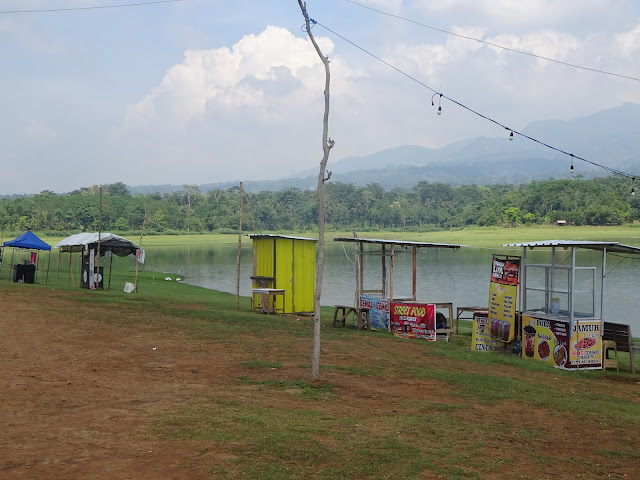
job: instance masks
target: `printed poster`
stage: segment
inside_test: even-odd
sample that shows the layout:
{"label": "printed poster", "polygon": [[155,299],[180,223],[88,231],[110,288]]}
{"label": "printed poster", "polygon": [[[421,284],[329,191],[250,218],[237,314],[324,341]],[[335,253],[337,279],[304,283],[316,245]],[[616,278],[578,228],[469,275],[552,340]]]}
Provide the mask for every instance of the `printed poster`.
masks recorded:
{"label": "printed poster", "polygon": [[516,306],[520,257],[508,257],[493,255],[489,302],[489,335],[494,339],[501,342],[511,342],[515,337],[515,326]]}
{"label": "printed poster", "polygon": [[431,304],[412,303],[408,302],[398,303],[392,302],[390,314],[391,330],[395,336],[406,338],[419,338],[431,341],[436,341],[436,324],[435,305]]}
{"label": "printed poster", "polygon": [[601,347],[600,320],[584,320],[574,321],[574,326],[572,330],[569,321],[556,319],[536,318],[528,316],[523,316],[523,345],[522,356],[545,362],[557,368],[566,369],[601,369]]}
{"label": "printed poster", "polygon": [[381,329],[388,330],[390,329],[389,314],[389,300],[369,295],[360,295],[360,308],[367,308],[369,312],[370,325],[372,329]]}
{"label": "printed poster", "polygon": [[488,311],[475,311],[473,314],[472,349],[476,351],[494,351],[499,349],[503,346],[497,340],[491,337],[488,318],[489,318]]}

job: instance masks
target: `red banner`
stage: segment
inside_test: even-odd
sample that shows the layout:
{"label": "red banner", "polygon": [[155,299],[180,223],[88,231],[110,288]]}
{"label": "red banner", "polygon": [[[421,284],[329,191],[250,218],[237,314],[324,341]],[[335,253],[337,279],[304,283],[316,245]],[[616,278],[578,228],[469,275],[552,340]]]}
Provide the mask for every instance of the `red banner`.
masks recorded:
{"label": "red banner", "polygon": [[398,303],[392,302],[390,316],[391,324],[391,330],[394,335],[407,338],[422,338],[431,341],[436,341],[436,326],[435,305],[431,304],[411,303]]}

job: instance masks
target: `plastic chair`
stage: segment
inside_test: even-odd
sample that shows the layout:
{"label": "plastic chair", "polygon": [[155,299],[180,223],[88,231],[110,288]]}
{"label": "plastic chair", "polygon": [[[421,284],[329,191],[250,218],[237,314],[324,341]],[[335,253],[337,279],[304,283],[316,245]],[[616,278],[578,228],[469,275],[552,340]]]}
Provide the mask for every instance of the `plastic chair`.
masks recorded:
{"label": "plastic chair", "polygon": [[[615,341],[609,340],[603,340],[603,355],[602,364],[603,370],[609,368],[615,367],[618,372],[619,370],[617,355],[617,347]],[[613,358],[609,358],[609,352],[614,351]]]}

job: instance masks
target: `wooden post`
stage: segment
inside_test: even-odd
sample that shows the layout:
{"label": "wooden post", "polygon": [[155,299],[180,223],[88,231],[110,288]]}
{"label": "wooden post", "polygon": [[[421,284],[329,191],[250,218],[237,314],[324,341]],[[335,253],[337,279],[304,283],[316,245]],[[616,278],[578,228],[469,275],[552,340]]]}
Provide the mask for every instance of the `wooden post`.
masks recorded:
{"label": "wooden post", "polygon": [[387,274],[386,269],[386,246],[383,242],[382,247],[382,260],[381,258],[382,266],[382,297],[385,298],[386,292],[386,278]]}
{"label": "wooden post", "polygon": [[393,299],[394,292],[393,288],[394,270],[394,244],[390,244],[390,261],[389,284],[390,285],[389,292],[389,301],[391,302]]}
{"label": "wooden post", "polygon": [[413,301],[416,301],[416,281],[417,259],[417,248],[414,244],[413,249],[413,259],[412,280],[412,297]]}
{"label": "wooden post", "polygon": [[61,249],[58,250],[59,253],[57,262],[56,281],[56,286],[58,286],[59,278],[60,261],[61,255]]}
{"label": "wooden post", "polygon": [[[99,189],[99,223],[98,236],[97,253],[95,265],[97,271],[99,276],[100,266],[101,241],[102,219],[103,203],[102,190],[102,186]],[[95,277],[93,272],[89,272],[92,284],[94,281]]]}
{"label": "wooden post", "polygon": [[237,274],[236,297],[236,310],[239,310],[240,283],[241,257],[242,226],[243,200],[243,184],[244,183],[240,182],[240,201],[239,218],[238,241],[237,264]]}
{"label": "wooden post", "polygon": [[[135,290],[134,288],[135,293],[138,293],[138,278],[139,266],[138,255],[136,255],[136,260],[135,281]],[[142,246],[142,244],[143,233],[144,229],[146,220],[146,211],[143,220],[143,224],[141,230],[140,240],[138,246],[140,250]]]}
{"label": "wooden post", "polygon": [[110,258],[109,278],[108,283],[108,289],[110,289],[111,281],[112,268],[113,258],[113,253],[112,251]]}

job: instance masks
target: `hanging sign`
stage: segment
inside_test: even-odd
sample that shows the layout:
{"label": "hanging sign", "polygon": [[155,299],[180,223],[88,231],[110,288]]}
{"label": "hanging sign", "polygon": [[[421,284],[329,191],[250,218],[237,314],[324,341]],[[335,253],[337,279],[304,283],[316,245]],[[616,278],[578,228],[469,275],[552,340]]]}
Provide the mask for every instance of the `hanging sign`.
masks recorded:
{"label": "hanging sign", "polygon": [[94,248],[89,250],[89,254],[88,283],[89,289],[94,290],[95,288],[95,278],[93,273],[94,271],[94,264],[95,252]]}
{"label": "hanging sign", "polygon": [[30,262],[32,265],[36,264],[37,256],[37,252],[31,252],[30,255]]}
{"label": "hanging sign", "polygon": [[489,334],[491,338],[500,342],[511,342],[515,337],[515,323],[517,292],[519,276],[520,257],[507,257],[493,254],[489,301]]}

